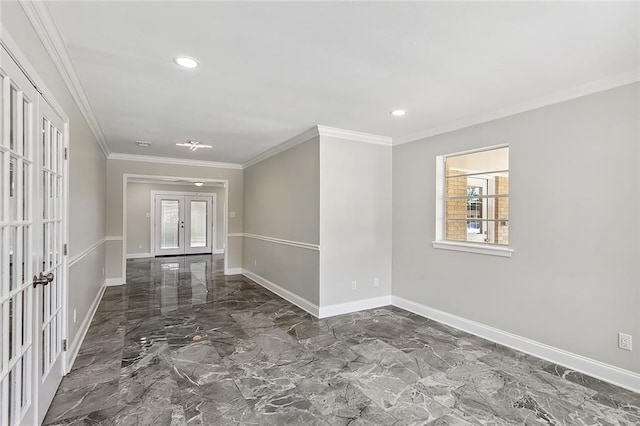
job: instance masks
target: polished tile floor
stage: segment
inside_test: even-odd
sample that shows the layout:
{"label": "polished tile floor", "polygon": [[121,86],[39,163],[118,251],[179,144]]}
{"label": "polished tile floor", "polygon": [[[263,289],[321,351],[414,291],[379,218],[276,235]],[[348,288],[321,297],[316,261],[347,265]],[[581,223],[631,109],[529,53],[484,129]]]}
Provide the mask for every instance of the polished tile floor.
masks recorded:
{"label": "polished tile floor", "polygon": [[625,425],[640,424],[640,396],[558,366],[500,346],[399,309],[389,307],[319,320],[241,276],[224,277],[221,256],[192,256],[128,261],[127,285],[107,289],[71,373],[65,377],[45,420],[45,424],[192,425],[262,424],[267,425],[445,425],[488,424]]}

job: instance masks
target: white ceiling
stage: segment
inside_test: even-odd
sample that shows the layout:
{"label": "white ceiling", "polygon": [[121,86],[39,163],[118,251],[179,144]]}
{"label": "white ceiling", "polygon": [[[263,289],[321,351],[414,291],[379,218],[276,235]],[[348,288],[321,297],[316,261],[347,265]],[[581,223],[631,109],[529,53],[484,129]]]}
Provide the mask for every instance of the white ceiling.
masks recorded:
{"label": "white ceiling", "polygon": [[[316,124],[403,139],[515,107],[604,80],[613,81],[640,68],[639,4],[602,2],[474,3],[379,3],[153,2],[52,2],[47,5],[66,44],[75,69],[112,152],[238,163],[242,163]],[[171,60],[181,54],[197,57],[202,66],[190,71],[179,69]],[[192,139],[213,145],[213,149],[191,152],[174,144]],[[407,116],[394,118],[388,112],[397,108],[407,109]],[[151,148],[136,147],[135,140],[151,141]]]}

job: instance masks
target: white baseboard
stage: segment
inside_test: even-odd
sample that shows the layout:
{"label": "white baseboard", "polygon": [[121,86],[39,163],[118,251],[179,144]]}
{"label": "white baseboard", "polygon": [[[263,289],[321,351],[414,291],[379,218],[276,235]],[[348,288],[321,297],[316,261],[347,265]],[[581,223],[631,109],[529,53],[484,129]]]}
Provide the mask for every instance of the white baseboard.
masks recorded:
{"label": "white baseboard", "polygon": [[225,270],[225,275],[239,275],[243,274],[243,269],[241,268],[228,268],[226,269]]}
{"label": "white baseboard", "polygon": [[225,250],[223,249],[215,249],[213,252],[213,254],[224,254]]}
{"label": "white baseboard", "polygon": [[392,295],[392,304],[403,309],[448,325],[491,341],[554,363],[630,390],[636,392],[640,392],[640,374],[626,370],[601,362],[513,334],[470,320]]}
{"label": "white baseboard", "polygon": [[242,275],[254,281],[264,287],[268,290],[283,298],[304,310],[308,312],[315,317],[319,317],[319,310],[318,306],[301,297],[290,291],[285,289],[274,283],[246,269],[242,269]]}
{"label": "white baseboard", "polygon": [[332,305],[326,306],[320,306],[319,311],[319,318],[323,318],[355,312],[370,309],[391,305],[392,297],[388,295],[379,297]]}
{"label": "white baseboard", "polygon": [[127,253],[126,258],[129,259],[148,258],[153,257],[151,253],[130,253],[132,254],[128,254]]}
{"label": "white baseboard", "polygon": [[84,340],[105,291],[107,284],[105,280],[100,288],[79,328],[73,341],[69,347],[66,360],[66,370],[65,374],[71,370],[77,356],[82,343]]}
{"label": "white baseboard", "polygon": [[115,278],[107,278],[105,282],[106,282],[106,286],[117,286],[121,285],[126,284],[126,281],[124,277],[119,277]]}

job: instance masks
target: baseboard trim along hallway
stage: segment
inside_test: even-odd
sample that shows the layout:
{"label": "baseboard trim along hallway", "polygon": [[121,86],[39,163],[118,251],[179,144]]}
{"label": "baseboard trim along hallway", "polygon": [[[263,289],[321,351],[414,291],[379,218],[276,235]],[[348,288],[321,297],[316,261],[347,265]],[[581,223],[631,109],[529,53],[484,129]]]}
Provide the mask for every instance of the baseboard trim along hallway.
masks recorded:
{"label": "baseboard trim along hallway", "polygon": [[250,279],[270,291],[308,312],[315,317],[319,317],[319,307],[315,304],[276,284],[246,269],[242,269],[242,275]]}
{"label": "baseboard trim along hallway", "polygon": [[72,343],[69,347],[69,350],[67,354],[66,370],[67,374],[71,369],[75,361],[81,346],[84,340],[104,294],[107,285],[105,280],[100,288],[81,324]]}

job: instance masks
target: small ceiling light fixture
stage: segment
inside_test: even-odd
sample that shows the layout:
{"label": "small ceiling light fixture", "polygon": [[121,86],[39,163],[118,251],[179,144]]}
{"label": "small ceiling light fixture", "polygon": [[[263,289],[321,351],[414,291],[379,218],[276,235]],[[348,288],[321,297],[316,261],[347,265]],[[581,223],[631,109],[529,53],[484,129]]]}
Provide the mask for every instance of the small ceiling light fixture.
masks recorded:
{"label": "small ceiling light fixture", "polygon": [[188,147],[190,150],[195,151],[198,149],[203,148],[212,148],[212,146],[211,145],[203,144],[197,141],[192,140],[185,143],[176,143],[177,146],[186,147]]}
{"label": "small ceiling light fixture", "polygon": [[135,142],[137,146],[142,147],[150,147],[151,145],[151,143],[150,142],[142,141],[139,140]]}
{"label": "small ceiling light fixture", "polygon": [[198,187],[200,187],[204,185],[204,182],[198,181],[200,182],[194,182],[194,185]]}
{"label": "small ceiling light fixture", "polygon": [[399,110],[393,110],[389,113],[392,115],[398,117],[403,116],[407,113],[405,112],[407,111],[398,109]]}
{"label": "small ceiling light fixture", "polygon": [[199,62],[195,59],[190,57],[184,56],[179,56],[174,59],[174,62],[181,67],[188,69],[193,69],[198,67],[199,66]]}

